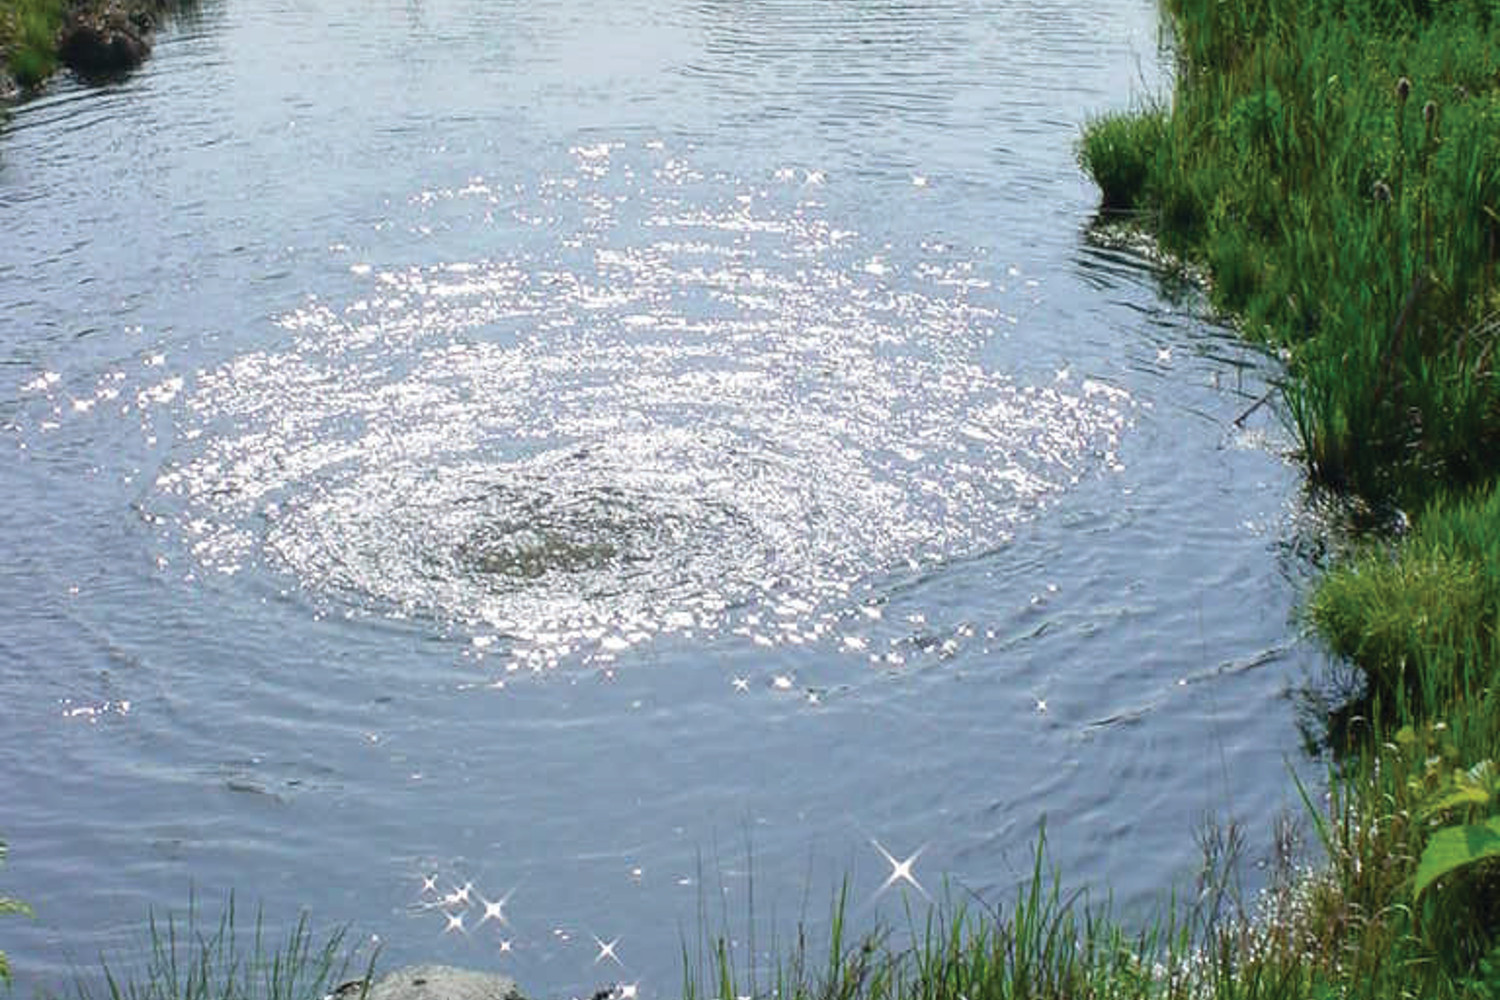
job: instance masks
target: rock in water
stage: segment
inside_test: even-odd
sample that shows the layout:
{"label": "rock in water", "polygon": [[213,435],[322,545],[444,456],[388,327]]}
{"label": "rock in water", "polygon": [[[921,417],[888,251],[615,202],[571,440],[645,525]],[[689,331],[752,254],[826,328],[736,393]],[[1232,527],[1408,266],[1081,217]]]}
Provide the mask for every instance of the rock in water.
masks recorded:
{"label": "rock in water", "polygon": [[62,32],[59,44],[59,57],[65,65],[84,75],[110,75],[135,68],[150,54],[149,34],[121,12],[114,11],[102,16],[76,15],[69,19]]}
{"label": "rock in water", "polygon": [[402,968],[380,977],[371,987],[366,1000],[526,1000],[515,981],[502,975],[440,965],[422,965]]}

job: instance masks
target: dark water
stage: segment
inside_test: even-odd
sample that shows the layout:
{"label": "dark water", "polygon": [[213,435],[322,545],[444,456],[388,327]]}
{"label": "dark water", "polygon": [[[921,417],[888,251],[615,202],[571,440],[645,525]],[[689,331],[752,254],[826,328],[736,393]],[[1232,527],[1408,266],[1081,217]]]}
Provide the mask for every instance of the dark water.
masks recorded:
{"label": "dark water", "polygon": [[1095,193],[1072,162],[1081,121],[1164,87],[1155,12],[1149,3],[588,3],[208,1],[166,33],[143,72],[96,90],[65,80],[15,111],[0,141],[0,771],[10,858],[0,888],[37,903],[39,918],[0,931],[25,991],[141,939],[144,915],[237,890],[280,928],[302,907],[384,943],[386,964],[425,959],[504,969],[549,996],[623,980],[656,997],[677,988],[679,944],[705,909],[742,927],[752,882],[758,919],[784,933],[804,911],[815,926],[844,875],[857,923],[902,913],[886,850],[935,895],[943,883],[993,899],[1017,884],[1044,816],[1055,862],[1137,913],[1192,876],[1194,828],[1206,812],[1245,819],[1259,852],[1300,751],[1289,698],[1314,653],[1296,641],[1298,474],[1269,407],[1235,424],[1278,370],[1130,256],[1089,239]]}

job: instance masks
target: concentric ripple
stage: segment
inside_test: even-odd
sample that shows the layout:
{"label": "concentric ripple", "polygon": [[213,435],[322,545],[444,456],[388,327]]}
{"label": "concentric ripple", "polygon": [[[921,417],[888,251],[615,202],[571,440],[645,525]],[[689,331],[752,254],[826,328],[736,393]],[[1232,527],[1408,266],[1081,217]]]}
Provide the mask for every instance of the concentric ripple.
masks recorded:
{"label": "concentric ripple", "polygon": [[798,641],[819,636],[885,580],[1001,546],[1019,521],[1088,473],[1109,466],[1133,405],[1122,390],[1064,375],[1043,385],[1024,385],[979,363],[982,348],[1024,310],[1035,289],[949,247],[872,248],[828,220],[804,172],[785,170],[760,185],[700,173],[660,149],[577,149],[574,168],[524,191],[475,181],[412,198],[413,228],[507,218],[504,245],[530,248],[475,260],[393,268],[355,262],[350,277],[363,292],[334,307],[316,299],[279,319],[289,339],[278,351],[247,354],[195,380],[179,452],[158,478],[154,505],[203,566],[231,573],[247,567],[290,576],[309,598],[356,612],[418,618],[473,632],[537,663],[605,655],[660,632],[718,632],[765,607],[793,620]]}

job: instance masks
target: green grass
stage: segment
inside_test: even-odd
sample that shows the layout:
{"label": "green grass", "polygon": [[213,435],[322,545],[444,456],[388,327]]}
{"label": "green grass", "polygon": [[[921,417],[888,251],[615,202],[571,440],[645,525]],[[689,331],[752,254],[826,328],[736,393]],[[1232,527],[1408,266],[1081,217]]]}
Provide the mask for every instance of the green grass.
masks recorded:
{"label": "green grass", "polygon": [[1500,18],[1493,3],[1292,3],[1288,0],[1172,0],[1184,70],[1170,111],[1098,118],[1086,128],[1079,158],[1100,185],[1105,208],[1136,208],[1168,248],[1208,265],[1217,306],[1242,316],[1247,332],[1288,348],[1294,360],[1285,400],[1311,476],[1332,486],[1414,505],[1427,500],[1435,484],[1480,483],[1500,469],[1500,386],[1495,373],[1497,239],[1500,235]]}
{"label": "green grass", "polygon": [[[1500,645],[1500,492],[1492,487],[1433,502],[1418,518],[1410,535],[1397,541],[1376,541],[1327,573],[1309,603],[1308,616],[1336,653],[1358,664],[1368,681],[1362,705],[1365,733],[1335,781],[1343,820],[1335,831],[1340,884],[1350,911],[1364,916],[1351,930],[1360,954],[1437,970],[1451,982],[1464,983],[1470,996],[1500,997],[1500,868],[1481,841],[1500,815],[1495,778],[1500,757]],[[1421,860],[1435,848],[1443,831],[1467,836],[1458,859],[1472,858],[1419,893]]]}
{"label": "green grass", "polygon": [[[0,915],[30,915],[32,911],[28,904],[20,900],[8,897],[0,896]],[[10,985],[11,975],[8,959],[4,951],[0,951],[0,985]],[[4,842],[0,840],[0,864],[3,864],[7,849]]]}
{"label": "green grass", "polygon": [[[1282,942],[1267,955],[1273,981],[1299,983],[1316,995],[1375,997],[1500,997],[1500,847],[1493,835],[1500,827],[1500,713],[1495,686],[1500,667],[1500,379],[1495,368],[1500,350],[1500,1],[1486,0],[1166,0],[1178,45],[1179,80],[1169,109],[1102,117],[1086,126],[1079,160],[1098,182],[1105,210],[1127,210],[1169,250],[1208,272],[1215,306],[1238,315],[1245,333],[1283,348],[1289,359],[1283,406],[1312,482],[1413,514],[1409,536],[1373,540],[1322,577],[1308,603],[1307,617],[1335,653],[1360,667],[1366,690],[1344,713],[1356,719],[1355,738],[1330,769],[1331,809],[1310,807],[1329,865],[1275,891],[1260,931]],[[1306,977],[1293,976],[1297,960],[1314,966]],[[1247,987],[1242,964],[1230,976]]]}
{"label": "green grass", "polygon": [[1084,891],[1064,891],[1060,875],[1044,865],[1045,841],[1039,841],[1033,872],[1011,897],[996,904],[950,898],[920,917],[908,910],[905,926],[850,936],[846,924],[847,892],[834,900],[825,940],[815,943],[805,929],[779,951],[770,972],[754,970],[726,927],[715,936],[700,932],[697,955],[684,948],[683,1000],[774,997],[778,1000],[1011,1000],[1017,998],[1156,1000],[1283,1000],[1342,997],[1463,999],[1500,997],[1500,952],[1495,943],[1500,866],[1486,865],[1440,882],[1418,901],[1411,894],[1413,874],[1429,830],[1418,806],[1440,785],[1444,762],[1457,758],[1476,734],[1495,732],[1493,717],[1466,721],[1471,728],[1429,725],[1420,732],[1404,731],[1381,758],[1363,757],[1333,783],[1333,801],[1312,811],[1328,862],[1317,869],[1298,868],[1290,846],[1278,850],[1267,890],[1247,900],[1237,888],[1244,844],[1235,828],[1204,827],[1204,867],[1191,893],[1166,900],[1155,917],[1126,924],[1111,917],[1108,905],[1094,906]]}
{"label": "green grass", "polygon": [[[759,977],[734,947],[735,936],[726,927],[715,937],[700,931],[696,957],[684,949],[683,1000],[775,997],[779,1000],[1010,1000],[1016,998],[1162,998],[1166,1000],[1307,997],[1326,986],[1325,967],[1297,945],[1285,922],[1252,919],[1236,883],[1243,842],[1236,829],[1207,825],[1202,840],[1205,864],[1190,899],[1168,899],[1158,919],[1130,928],[1111,917],[1109,904],[1093,905],[1086,890],[1065,891],[1060,874],[1046,865],[1045,833],[1038,840],[1031,875],[1006,899],[991,904],[974,898],[950,898],[918,917],[908,908],[904,929],[881,928],[850,938],[846,926],[847,889],[833,901],[826,941],[815,945],[801,929],[790,947],[776,952],[777,965]],[[1287,853],[1278,857],[1283,885],[1300,884]]]}
{"label": "green grass", "polygon": [[1165,136],[1166,116],[1159,109],[1136,114],[1116,113],[1094,119],[1086,129],[1080,150],[1080,163],[1101,188],[1102,208],[1115,212],[1133,210],[1146,201],[1152,161]]}
{"label": "green grass", "polygon": [[23,87],[34,87],[56,71],[58,65],[57,39],[64,20],[65,0],[0,0],[0,53],[9,72]]}
{"label": "green grass", "polygon": [[1448,707],[1483,695],[1495,682],[1500,659],[1496,628],[1500,625],[1500,491],[1491,489],[1450,501],[1438,501],[1418,517],[1411,535],[1394,544],[1379,541],[1327,573],[1309,603],[1308,616],[1336,653],[1359,664],[1368,678],[1370,694],[1406,721],[1441,715]]}
{"label": "green grass", "polygon": [[127,965],[104,961],[100,976],[91,981],[80,976],[76,988],[77,1000],[320,1000],[345,984],[353,984],[338,995],[349,1000],[362,1000],[371,982],[375,957],[373,953],[359,966],[342,929],[320,937],[313,934],[305,913],[282,941],[268,937],[259,911],[249,929],[237,924],[235,902],[231,894],[216,924],[202,925],[195,905],[191,905],[184,922],[169,915],[163,923],[152,916],[144,956]]}

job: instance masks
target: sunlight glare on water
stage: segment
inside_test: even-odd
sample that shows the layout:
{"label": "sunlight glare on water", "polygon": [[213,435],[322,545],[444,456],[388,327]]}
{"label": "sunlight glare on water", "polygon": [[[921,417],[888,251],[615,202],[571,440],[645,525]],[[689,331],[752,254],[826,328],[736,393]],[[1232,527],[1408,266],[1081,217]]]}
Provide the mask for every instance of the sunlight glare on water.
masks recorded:
{"label": "sunlight glare on water", "polygon": [[[576,169],[518,200],[573,223],[526,258],[350,266],[367,293],[339,304],[313,298],[277,320],[290,339],[201,375],[188,403],[194,426],[159,477],[153,515],[202,566],[225,573],[259,562],[318,604],[352,613],[422,618],[496,641],[510,668],[603,658],[659,632],[710,633],[746,628],[745,613],[773,606],[788,618],[763,638],[840,642],[873,578],[920,570],[1002,546],[1017,524],[1081,478],[1109,467],[1134,405],[1125,391],[1090,380],[1030,385],[976,362],[979,349],[1027,308],[1032,289],[973,280],[974,261],[959,248],[927,243],[909,268],[826,220],[802,176],[788,169],[759,184],[701,172],[650,143],[574,149]],[[424,192],[411,200],[420,225],[433,205],[530,224],[512,192],[477,178],[459,189]],[[615,171],[636,180],[623,196]]]}

